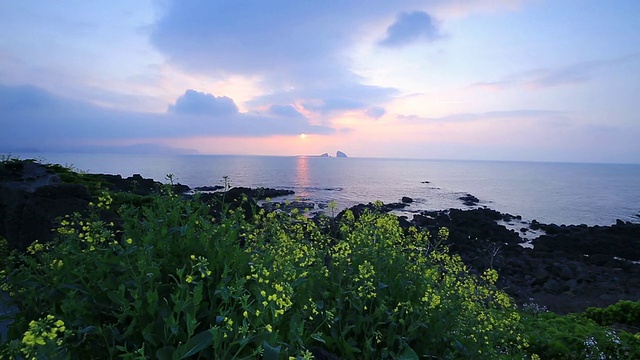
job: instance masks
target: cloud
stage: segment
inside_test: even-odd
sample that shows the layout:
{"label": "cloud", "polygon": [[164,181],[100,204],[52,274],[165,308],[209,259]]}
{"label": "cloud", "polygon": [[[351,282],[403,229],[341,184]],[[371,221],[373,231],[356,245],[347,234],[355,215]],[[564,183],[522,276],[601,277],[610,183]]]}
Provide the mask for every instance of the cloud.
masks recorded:
{"label": "cloud", "polygon": [[292,112],[276,106],[267,114],[240,113],[234,110],[232,99],[205,94],[190,90],[185,93],[167,113],[148,113],[116,110],[56,96],[38,88],[27,86],[16,87],[0,85],[0,119],[3,119],[3,127],[0,133],[0,143],[7,147],[33,148],[69,146],[76,146],[104,141],[117,140],[147,139],[151,140],[199,136],[219,137],[236,136],[258,137],[277,135],[295,135],[300,133],[315,134],[330,134],[336,131],[328,126],[311,125],[305,116],[292,117]]}
{"label": "cloud", "polygon": [[[211,73],[242,73],[263,74],[276,72],[290,81],[296,77],[310,75],[317,79],[321,79],[325,72],[334,73],[337,65],[341,69],[345,59],[338,54],[357,40],[357,30],[366,28],[372,23],[408,6],[413,6],[420,1],[401,1],[397,2],[346,0],[333,7],[318,1],[275,0],[271,1],[249,0],[240,2],[232,0],[194,0],[186,2],[179,0],[167,0],[162,17],[155,23],[151,39],[152,43],[175,63],[187,69]],[[317,75],[303,73],[314,68],[318,70]]]}
{"label": "cloud", "polygon": [[316,112],[325,113],[329,113],[333,111],[352,110],[361,108],[366,107],[365,103],[361,101],[347,98],[328,98],[322,100],[318,102],[307,102],[303,104],[305,108]]}
{"label": "cloud", "polygon": [[565,113],[563,112],[543,110],[515,110],[513,111],[498,111],[475,113],[461,113],[449,115],[441,117],[423,117],[415,115],[398,115],[398,119],[415,123],[464,123],[483,121],[500,120],[514,120],[537,119],[555,120],[555,123],[559,125],[563,123],[562,119],[566,120]]}
{"label": "cloud", "polygon": [[215,97],[214,95],[189,89],[180,97],[176,101],[175,105],[171,105],[168,110],[171,113],[177,114],[192,115],[227,116],[238,113],[238,108],[232,99],[228,97]]}
{"label": "cloud", "polygon": [[572,85],[586,82],[611,68],[628,63],[637,62],[640,58],[640,53],[633,53],[617,58],[605,59],[575,63],[555,68],[543,68],[533,69],[508,75],[501,79],[496,81],[488,81],[476,82],[470,86],[494,90],[502,90],[516,86],[521,86],[533,89]]}
{"label": "cloud", "polygon": [[378,44],[388,47],[401,47],[419,41],[433,41],[441,38],[439,31],[432,17],[428,13],[420,11],[416,11],[409,13],[403,13],[399,14],[395,22],[387,28],[386,37]]}
{"label": "cloud", "polygon": [[394,2],[382,1],[365,2],[358,0],[347,0],[335,6],[328,6],[324,3],[287,0],[262,1],[200,0],[185,1],[167,0],[163,13],[153,27],[151,42],[172,64],[189,73],[205,75],[216,78],[224,78],[236,74],[248,75],[260,80],[259,88],[270,89],[268,93],[257,96],[249,105],[260,106],[301,103],[310,104],[309,110],[324,114],[340,110],[357,108],[364,109],[386,103],[398,90],[366,84],[366,80],[351,71],[350,49],[361,41],[364,34],[379,31],[378,24],[390,15],[425,3],[415,0]]}
{"label": "cloud", "polygon": [[371,107],[366,111],[366,115],[371,118],[376,119],[378,119],[386,114],[386,110],[384,108],[380,107]]}
{"label": "cloud", "polygon": [[322,87],[305,87],[292,90],[276,92],[257,97],[247,103],[250,106],[266,106],[276,103],[292,103],[299,102],[305,110],[315,112],[322,115],[330,114],[341,111],[350,110],[368,109],[373,104],[378,104],[383,103],[397,95],[399,91],[393,88],[366,85],[355,82],[344,81]]}
{"label": "cloud", "polygon": [[269,109],[268,114],[280,117],[287,118],[302,118],[304,117],[296,108],[291,105],[279,105],[275,104],[270,106]]}

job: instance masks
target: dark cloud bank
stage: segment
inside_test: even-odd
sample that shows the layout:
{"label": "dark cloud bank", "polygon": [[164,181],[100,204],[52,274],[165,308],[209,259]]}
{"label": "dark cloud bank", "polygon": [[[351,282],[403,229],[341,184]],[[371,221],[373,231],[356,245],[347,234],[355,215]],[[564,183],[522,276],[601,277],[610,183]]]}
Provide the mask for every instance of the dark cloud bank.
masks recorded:
{"label": "dark cloud bank", "polygon": [[349,0],[329,5],[324,2],[304,2],[288,0],[261,1],[201,0],[184,1],[168,0],[163,3],[160,19],[152,26],[150,38],[152,45],[166,57],[170,63],[191,74],[222,78],[236,74],[254,76],[262,80],[261,86],[272,91],[249,101],[246,106],[267,111],[241,113],[232,98],[189,89],[170,106],[165,113],[143,113],[106,108],[89,103],[60,97],[35,87],[25,86],[0,86],[0,117],[3,127],[0,137],[0,146],[5,150],[13,148],[47,148],[99,141],[174,138],[198,136],[258,136],[307,134],[330,134],[337,131],[329,126],[311,125],[308,119],[291,104],[304,107],[324,123],[329,124],[332,113],[355,110],[360,111],[372,120],[385,116],[384,104],[400,93],[395,88],[366,85],[366,80],[351,72],[347,51],[359,39],[355,37],[358,32],[382,21],[388,21],[388,27],[379,31],[380,42],[372,45],[395,48],[418,43],[428,43],[441,37],[436,20],[422,10],[425,2],[409,0],[394,2]]}
{"label": "dark cloud bank", "polygon": [[329,134],[335,131],[330,127],[310,125],[307,119],[292,108],[288,110],[287,106],[275,106],[267,113],[240,113],[233,100],[227,97],[217,97],[211,94],[188,90],[171,105],[166,113],[138,113],[105,108],[91,104],[59,97],[36,87],[26,86],[13,87],[9,86],[0,86],[0,117],[3,129],[0,133],[0,150],[24,149],[73,148],[93,141],[139,139],[152,139],[200,136],[244,136],[255,137],[277,135],[293,135],[301,133],[316,134]]}
{"label": "dark cloud bank", "polygon": [[[223,77],[230,74],[259,75],[263,82],[263,87],[272,90],[269,94],[253,99],[248,105],[268,106],[274,103],[289,104],[302,102],[306,109],[322,115],[345,110],[365,110],[381,106],[398,94],[397,89],[367,85],[365,80],[348,70],[350,65],[346,51],[359,40],[356,34],[381,20],[392,20],[378,45],[385,47],[398,47],[421,42],[428,42],[441,38],[437,23],[427,12],[415,10],[426,6],[422,1],[373,1],[347,0],[335,3],[282,0],[267,1],[249,0],[240,2],[231,0],[215,1],[196,0],[186,1],[171,0],[166,2],[163,15],[154,26],[151,42],[161,52],[170,59],[171,63],[189,72]],[[395,20],[389,16],[396,14]]]}

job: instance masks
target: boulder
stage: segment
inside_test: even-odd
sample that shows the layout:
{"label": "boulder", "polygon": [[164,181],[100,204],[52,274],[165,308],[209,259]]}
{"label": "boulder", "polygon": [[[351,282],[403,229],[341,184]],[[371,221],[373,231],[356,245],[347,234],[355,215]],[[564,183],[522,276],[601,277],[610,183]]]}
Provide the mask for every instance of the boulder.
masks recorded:
{"label": "boulder", "polygon": [[469,206],[474,206],[478,204],[479,200],[478,198],[470,194],[465,194],[467,195],[457,198],[460,200],[462,200],[464,205]]}
{"label": "boulder", "polygon": [[381,213],[386,213],[406,207],[409,204],[403,203],[393,203],[385,204],[380,202],[378,203],[358,204],[342,211],[337,215],[337,219],[341,219],[345,211],[349,210],[353,213],[355,218],[359,218],[365,211]]}
{"label": "boulder", "polygon": [[404,196],[401,199],[402,203],[413,203],[414,200],[410,197]]}
{"label": "boulder", "polygon": [[40,186],[33,192],[24,189],[14,188],[0,184],[0,235],[8,241],[10,247],[23,250],[34,241],[46,242],[51,240],[54,235],[52,231],[58,218],[76,212],[81,212],[87,209],[89,203],[93,200],[91,195],[85,186],[77,184],[63,184]]}
{"label": "boulder", "polygon": [[289,202],[268,202],[261,205],[268,211],[273,211],[279,209],[283,211],[288,213],[295,209],[301,212],[309,211],[315,209],[315,203],[308,201],[293,201]]}
{"label": "boulder", "polygon": [[[52,230],[60,217],[87,210],[90,202],[95,201],[87,185],[96,188],[103,187],[111,191],[134,193],[140,195],[150,195],[156,193],[162,184],[151,179],[144,178],[138,173],[126,179],[119,175],[103,174],[73,174],[60,165],[45,165],[29,160],[2,163],[0,167],[0,236],[6,238],[10,247],[23,250],[34,241],[47,242],[55,236]],[[177,193],[188,191],[190,187],[175,183],[172,189]],[[114,213],[102,215],[109,221],[114,221]]]}
{"label": "boulder", "polygon": [[[138,195],[145,196],[155,194],[163,185],[162,183],[149,178],[145,178],[138,174],[134,174],[130,177],[124,178],[120,175],[108,174],[92,174],[89,176],[101,181],[102,185],[107,187],[111,191],[132,193]],[[174,192],[180,194],[187,192],[191,189],[188,186],[177,183],[171,185]]]}

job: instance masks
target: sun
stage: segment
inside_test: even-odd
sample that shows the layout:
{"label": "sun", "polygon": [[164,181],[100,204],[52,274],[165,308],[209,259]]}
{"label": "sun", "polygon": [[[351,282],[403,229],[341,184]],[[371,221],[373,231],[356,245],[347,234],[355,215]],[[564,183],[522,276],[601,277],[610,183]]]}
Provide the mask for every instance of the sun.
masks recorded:
{"label": "sun", "polygon": [[303,133],[298,136],[302,139],[304,139],[308,136],[307,135]]}

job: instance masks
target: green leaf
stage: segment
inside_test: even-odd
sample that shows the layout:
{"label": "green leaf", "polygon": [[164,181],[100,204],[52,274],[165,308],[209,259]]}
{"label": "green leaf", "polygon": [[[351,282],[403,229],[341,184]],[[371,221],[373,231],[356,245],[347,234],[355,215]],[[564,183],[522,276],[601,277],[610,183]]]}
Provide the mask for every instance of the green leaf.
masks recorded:
{"label": "green leaf", "polygon": [[404,348],[404,349],[398,356],[396,359],[401,360],[419,360],[419,356],[417,354],[411,347],[408,346]]}
{"label": "green leaf", "polygon": [[213,335],[211,330],[206,330],[191,338],[184,344],[179,346],[176,352],[177,359],[184,359],[188,357],[196,354],[207,347],[211,346],[213,339]]}
{"label": "green leaf", "polygon": [[142,331],[142,334],[145,341],[155,347],[158,346],[158,341],[157,337],[154,332],[154,322],[149,322]]}
{"label": "green leaf", "polygon": [[83,334],[88,333],[86,334],[97,332],[98,330],[98,328],[94,326],[88,326],[78,330],[77,333],[79,334]]}
{"label": "green leaf", "polygon": [[278,360],[281,349],[281,346],[273,347],[265,340],[263,342],[264,356],[264,360]]}
{"label": "green leaf", "polygon": [[360,353],[362,352],[359,348],[355,347],[349,343],[349,341],[343,339],[342,341],[342,345],[344,349],[347,354],[353,356],[353,354]]}
{"label": "green leaf", "polygon": [[157,350],[155,355],[158,360],[172,360],[173,356],[176,351],[175,347],[170,346],[166,346]]}
{"label": "green leaf", "polygon": [[203,295],[203,283],[201,282],[199,282],[196,286],[193,293],[193,303],[196,307],[201,304],[199,303],[202,301]]}
{"label": "green leaf", "polygon": [[322,337],[320,333],[315,333],[311,335],[311,338],[324,344],[326,344],[326,342]]}
{"label": "green leaf", "polygon": [[187,332],[188,336],[192,336],[195,330],[195,329],[199,324],[195,317],[195,314],[188,312],[185,317],[186,326],[187,328]]}
{"label": "green leaf", "polygon": [[124,295],[118,292],[107,292],[107,297],[115,304],[119,306],[125,306],[126,302]]}

